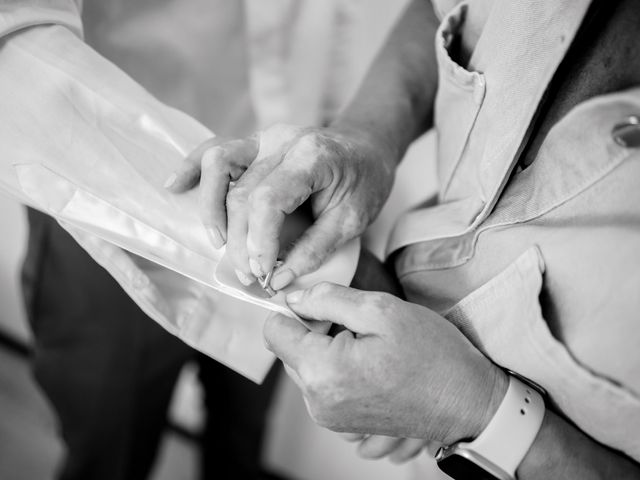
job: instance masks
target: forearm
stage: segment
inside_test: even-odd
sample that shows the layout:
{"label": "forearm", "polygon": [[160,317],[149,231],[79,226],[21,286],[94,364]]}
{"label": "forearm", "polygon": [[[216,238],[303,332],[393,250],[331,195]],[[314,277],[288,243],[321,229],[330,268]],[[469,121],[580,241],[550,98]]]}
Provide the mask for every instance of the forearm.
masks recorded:
{"label": "forearm", "polygon": [[635,479],[640,478],[640,466],[618,452],[613,451],[589,438],[574,426],[554,413],[547,410],[543,423],[537,437],[518,470],[518,476],[519,480],[574,479],[588,480],[605,479]]}
{"label": "forearm", "polygon": [[[517,470],[517,479],[522,480],[545,480],[549,479],[566,480],[640,479],[640,465],[619,452],[597,442],[571,423],[547,408],[540,428],[534,440]],[[500,407],[507,391],[508,377],[503,371],[489,362],[483,368],[481,358],[466,360],[466,377],[472,379],[481,379],[480,384],[469,381],[462,384],[462,390],[451,392],[451,398],[456,398],[459,403],[457,417],[468,421],[458,421],[455,426],[455,431],[449,433],[450,438],[435,437],[448,446],[463,439],[475,439],[486,429]],[[504,442],[509,442],[508,438],[504,438]]]}
{"label": "forearm", "polygon": [[389,148],[391,154],[389,160],[393,166],[399,162],[410,143],[431,126],[433,107],[437,85],[437,72],[434,42],[438,21],[430,1],[426,0],[413,0],[410,4],[393,30],[369,71],[355,97],[333,124],[338,127],[355,128],[368,134]]}

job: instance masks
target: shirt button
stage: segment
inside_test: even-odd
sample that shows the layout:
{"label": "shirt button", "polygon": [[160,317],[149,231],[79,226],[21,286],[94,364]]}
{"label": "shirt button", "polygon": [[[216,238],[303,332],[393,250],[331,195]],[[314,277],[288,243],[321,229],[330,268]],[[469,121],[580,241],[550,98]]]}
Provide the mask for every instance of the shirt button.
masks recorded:
{"label": "shirt button", "polygon": [[612,132],[612,136],[615,142],[625,148],[640,148],[640,117],[633,115],[627,118],[622,122],[614,126]]}

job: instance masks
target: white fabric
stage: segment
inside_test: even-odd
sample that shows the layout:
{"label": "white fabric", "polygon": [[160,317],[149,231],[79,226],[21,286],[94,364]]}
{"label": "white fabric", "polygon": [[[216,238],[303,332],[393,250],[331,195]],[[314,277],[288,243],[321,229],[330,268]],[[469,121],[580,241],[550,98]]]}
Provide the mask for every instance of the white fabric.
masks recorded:
{"label": "white fabric", "polygon": [[[213,133],[190,117],[159,102],[114,65],[104,59],[80,40],[80,26],[76,2],[41,2],[43,8],[26,8],[24,2],[7,2],[0,8],[1,34],[31,26],[5,39],[0,52],[0,91],[11,93],[0,96],[0,108],[3,118],[0,140],[3,146],[0,162],[0,187],[30,205],[54,216],[101,265],[105,267],[148,315],[189,344],[259,382],[272,364],[273,356],[263,347],[262,325],[269,309],[292,315],[280,296],[268,300],[261,292],[220,282],[214,273],[225,251],[212,249],[198,217],[197,192],[174,196],[163,189],[163,182],[189,151]],[[335,254],[321,270],[288,288],[293,289],[322,280],[348,283],[356,267],[358,244],[354,242]]]}

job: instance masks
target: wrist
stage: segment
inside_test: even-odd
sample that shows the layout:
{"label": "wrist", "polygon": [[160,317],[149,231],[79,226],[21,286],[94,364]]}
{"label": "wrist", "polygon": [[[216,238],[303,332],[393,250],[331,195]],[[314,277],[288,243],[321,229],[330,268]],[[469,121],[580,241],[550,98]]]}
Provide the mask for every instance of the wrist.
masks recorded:
{"label": "wrist", "polygon": [[489,422],[476,437],[445,446],[439,450],[436,459],[441,470],[458,480],[470,478],[490,478],[496,480],[515,480],[516,471],[521,465],[539,434],[541,425],[545,417],[545,407],[543,397],[537,386],[514,372],[510,372],[507,391],[498,408]]}
{"label": "wrist", "polygon": [[393,172],[402,159],[412,139],[407,139],[402,129],[398,128],[403,122],[382,123],[372,118],[380,118],[380,115],[368,114],[364,117],[356,113],[345,112],[335,119],[329,127],[334,130],[353,138],[357,139],[360,144],[367,145],[372,153],[371,157],[383,162],[389,171]]}
{"label": "wrist", "polygon": [[460,418],[466,420],[457,422],[446,437],[443,443],[449,445],[464,440],[471,440],[477,438],[484,430],[494,416],[505,396],[509,383],[508,375],[502,369],[487,361],[488,367],[483,374],[474,376],[479,382],[467,382],[466,386],[470,389],[458,398],[465,402]]}
{"label": "wrist", "polygon": [[471,426],[470,433],[472,438],[477,438],[485,429],[494,416],[505,396],[509,385],[509,377],[507,373],[495,365],[491,364],[488,384],[490,387],[484,398],[484,402],[476,412],[475,421]]}

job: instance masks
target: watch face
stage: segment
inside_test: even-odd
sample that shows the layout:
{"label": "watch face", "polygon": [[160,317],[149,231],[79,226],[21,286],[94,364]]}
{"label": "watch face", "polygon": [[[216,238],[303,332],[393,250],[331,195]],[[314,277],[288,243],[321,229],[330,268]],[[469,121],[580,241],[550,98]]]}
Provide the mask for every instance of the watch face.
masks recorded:
{"label": "watch face", "polygon": [[445,473],[456,480],[500,480],[500,478],[493,475],[472,461],[459,455],[454,454],[447,457],[438,462],[438,467]]}

